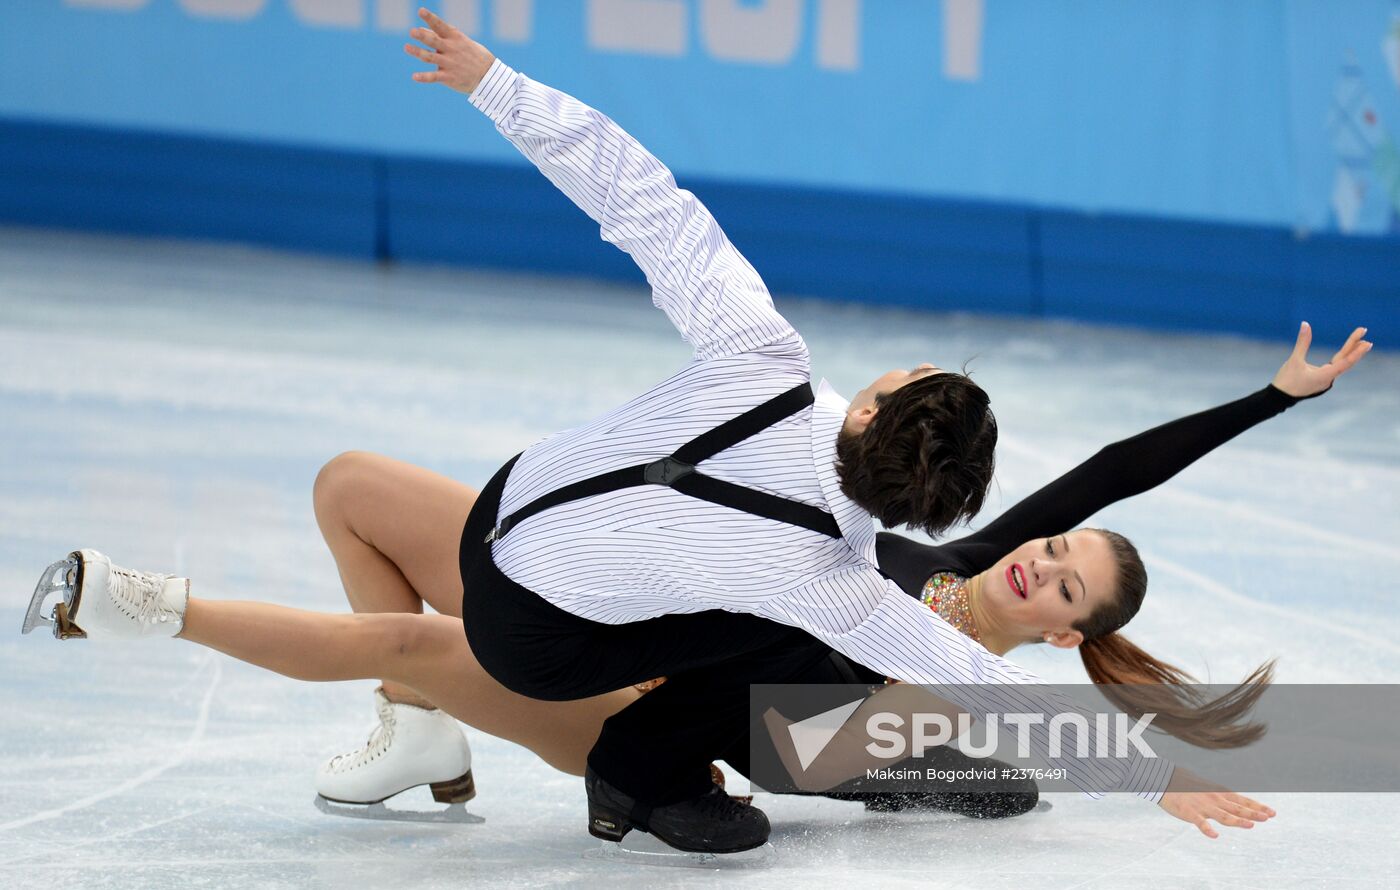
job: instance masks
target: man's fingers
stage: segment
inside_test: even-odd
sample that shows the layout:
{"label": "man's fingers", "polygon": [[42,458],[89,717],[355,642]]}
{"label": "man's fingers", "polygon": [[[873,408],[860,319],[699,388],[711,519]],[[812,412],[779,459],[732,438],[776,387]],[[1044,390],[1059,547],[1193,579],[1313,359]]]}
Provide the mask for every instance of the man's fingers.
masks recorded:
{"label": "man's fingers", "polygon": [[410,31],[411,37],[436,50],[441,50],[445,42],[443,38],[433,31],[425,28],[415,28]]}
{"label": "man's fingers", "polygon": [[1218,834],[1211,825],[1209,819],[1204,816],[1200,816],[1192,820],[1192,821],[1201,832],[1208,837],[1213,838],[1218,838]]}
{"label": "man's fingers", "polygon": [[450,36],[453,30],[453,27],[426,8],[420,8],[418,12],[420,17],[434,32],[443,37]]}
{"label": "man's fingers", "polygon": [[443,79],[444,75],[442,71],[429,71],[427,72],[415,72],[412,78],[416,81],[430,83],[437,82]]}
{"label": "man's fingers", "polygon": [[413,44],[405,44],[404,48],[407,53],[427,63],[436,65],[441,63],[441,55]]}

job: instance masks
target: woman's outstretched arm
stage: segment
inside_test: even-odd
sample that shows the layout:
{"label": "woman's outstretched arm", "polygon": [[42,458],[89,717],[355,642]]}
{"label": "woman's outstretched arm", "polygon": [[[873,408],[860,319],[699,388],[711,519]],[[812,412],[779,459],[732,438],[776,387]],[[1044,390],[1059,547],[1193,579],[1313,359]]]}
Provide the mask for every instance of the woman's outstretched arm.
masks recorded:
{"label": "woman's outstretched arm", "polygon": [[985,545],[999,557],[1030,539],[1061,533],[1085,521],[1100,509],[1158,486],[1215,449],[1254,426],[1285,411],[1300,400],[1320,395],[1367,353],[1372,344],[1361,339],[1366,329],[1358,328],[1326,365],[1308,365],[1306,356],[1311,340],[1311,328],[1303,323],[1293,351],[1268,386],[1243,398],[1165,424],[1107,446],[1088,460],[1016,504],[982,530],[963,540],[970,545]]}

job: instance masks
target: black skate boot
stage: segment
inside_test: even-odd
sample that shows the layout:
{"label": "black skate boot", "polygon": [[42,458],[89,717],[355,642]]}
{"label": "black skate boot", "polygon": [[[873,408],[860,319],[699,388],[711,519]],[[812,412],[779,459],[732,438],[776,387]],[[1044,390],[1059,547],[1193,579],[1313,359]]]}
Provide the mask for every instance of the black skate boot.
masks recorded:
{"label": "black skate boot", "polygon": [[585,777],[589,814],[589,832],[602,840],[618,842],[633,828],[648,832],[672,847],[684,851],[719,854],[746,851],[762,846],[770,835],[770,826],[766,815],[756,807],[732,799],[716,784],[706,794],[682,802],[653,808],[626,795],[598,776],[588,767]]}

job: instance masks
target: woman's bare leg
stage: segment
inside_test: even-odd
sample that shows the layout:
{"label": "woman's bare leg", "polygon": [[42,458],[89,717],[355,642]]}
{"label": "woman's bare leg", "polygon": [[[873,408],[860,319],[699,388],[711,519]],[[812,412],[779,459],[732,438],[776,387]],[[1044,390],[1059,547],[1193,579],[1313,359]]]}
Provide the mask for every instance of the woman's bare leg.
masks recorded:
{"label": "woman's bare leg", "polygon": [[[335,559],[347,598],[355,613],[422,613],[424,601],[442,615],[460,617],[462,590],[458,560],[459,537],[479,492],[445,476],[391,458],[364,452],[346,452],[331,460],[319,473],[312,498],[319,527]],[[384,692],[391,700],[426,705],[411,689],[384,676]]]}
{"label": "woman's bare leg", "polygon": [[[527,747],[558,769],[579,775],[604,720],[632,702],[639,693],[629,689],[577,702],[548,704],[511,693],[487,674],[472,654],[460,624],[463,591],[458,560],[461,533],[479,493],[473,488],[423,468],[367,452],[347,452],[331,460],[319,473],[312,493],[317,521],[336,562],[351,608],[366,618],[372,613],[419,614],[425,604],[457,621],[407,625],[434,629],[420,638],[418,657],[407,659],[407,677],[392,651],[369,662],[388,666],[377,677],[373,669],[355,676],[380,679],[390,700],[440,707],[468,725]],[[376,647],[387,629],[399,629],[400,625],[370,620],[368,649]],[[354,657],[336,631],[332,631],[341,658]]]}
{"label": "woman's bare leg", "polygon": [[379,678],[394,682],[441,707],[452,716],[483,731],[523,745],[560,770],[580,776],[604,720],[635,700],[640,693],[631,688],[574,702],[542,702],[511,693],[487,674],[471,651],[459,619],[447,616],[395,613],[340,615],[311,612],[262,603],[209,600],[190,598],[181,637],[292,678],[311,681],[329,681]]}

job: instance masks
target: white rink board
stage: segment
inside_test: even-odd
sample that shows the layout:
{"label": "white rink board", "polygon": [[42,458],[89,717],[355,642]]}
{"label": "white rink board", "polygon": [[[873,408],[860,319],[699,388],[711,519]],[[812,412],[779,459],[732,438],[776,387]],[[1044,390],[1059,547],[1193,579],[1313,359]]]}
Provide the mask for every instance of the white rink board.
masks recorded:
{"label": "white rink board", "polygon": [[[779,855],[771,869],[717,875],[588,861],[582,785],[507,743],[472,733],[482,826],[417,826],[331,819],[312,808],[312,772],[322,756],[362,740],[371,712],[368,683],[314,686],[283,679],[183,643],[99,644],[17,634],[39,570],[77,546],[99,547],[124,565],[191,573],[201,594],[344,610],[335,569],[311,517],[310,484],[323,461],[348,448],[382,451],[479,485],[519,448],[621,402],[686,362],[687,351],[640,287],[306,258],[248,249],[0,229],[0,752],[0,887],[217,887],[710,886],[718,880],[756,887],[1366,887],[1393,883],[1400,861],[1400,804],[1386,795],[1269,795],[1277,820],[1212,842],[1137,800],[1051,795],[1053,810],[990,824],[943,816],[869,816],[855,803],[763,796]],[[1154,653],[1220,683],[1277,654],[1282,682],[1400,682],[1400,353],[1376,352],[1332,392],[1250,432],[1156,492],[1108,510],[1094,520],[1138,541],[1154,580],[1132,637]],[[954,367],[976,355],[975,374],[991,393],[1002,431],[998,476],[986,519],[1110,441],[1262,387],[1288,352],[1282,331],[1279,344],[992,318],[924,314],[779,298],[779,306],[809,339],[816,369],[849,396],[883,371],[928,360]],[[1076,657],[1027,650],[1012,657],[1057,682],[1083,681]]]}

